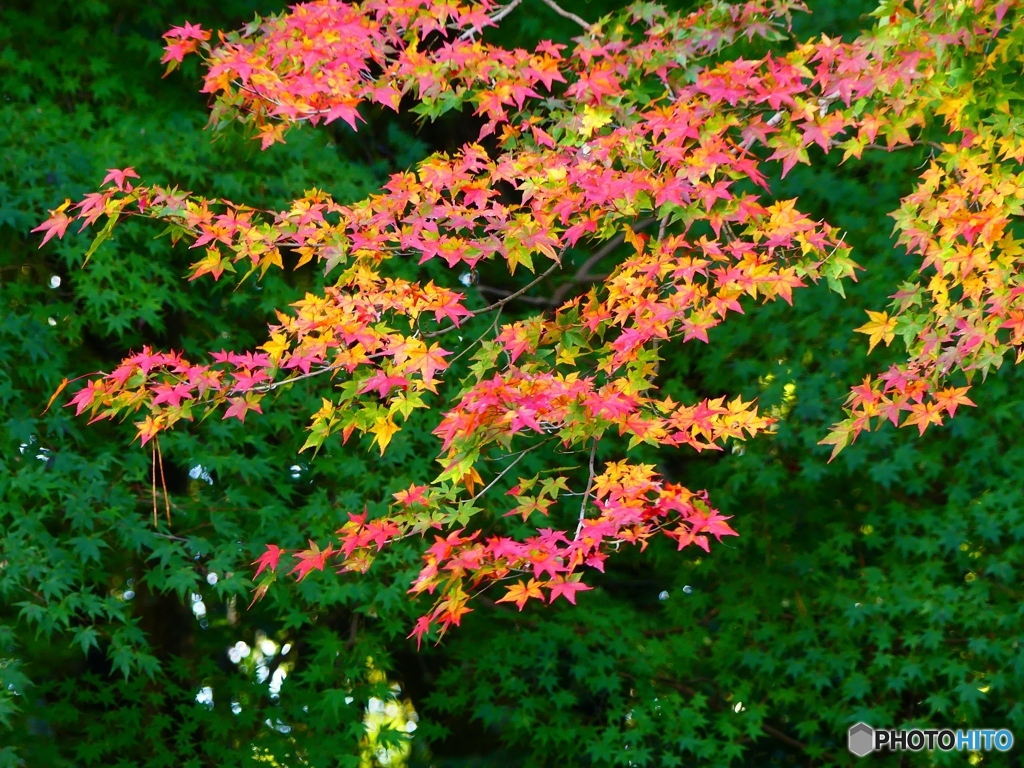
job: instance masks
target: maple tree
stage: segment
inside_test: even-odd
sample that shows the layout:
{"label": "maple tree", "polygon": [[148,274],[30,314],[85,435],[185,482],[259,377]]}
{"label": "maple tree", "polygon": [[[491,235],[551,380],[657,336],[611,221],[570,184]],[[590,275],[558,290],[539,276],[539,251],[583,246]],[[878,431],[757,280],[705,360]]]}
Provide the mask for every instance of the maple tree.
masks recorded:
{"label": "maple tree", "polygon": [[[924,431],[969,404],[970,383],[1024,343],[1020,242],[1011,227],[1024,197],[1017,167],[1024,156],[1013,105],[1022,47],[1018,2],[881,3],[875,28],[850,43],[828,38],[792,41],[786,22],[803,5],[789,0],[711,3],[693,14],[676,14],[644,2],[592,24],[549,2],[582,26],[574,49],[542,41],[531,50],[497,48],[481,38],[521,2],[306,3],[218,38],[189,23],[165,34],[168,69],[195,52],[204,58],[214,124],[241,119],[268,148],[296,124],[343,121],[358,129],[360,106],[410,110],[426,119],[467,107],[483,120],[479,139],[452,155],[434,154],[363,201],[345,205],[314,189],[286,210],[270,211],[141,182],[135,168],[111,169],[100,191],[58,207],[41,227],[44,244],[78,221],[84,228],[106,219],[85,259],[129,216],[156,219],[202,254],[189,278],[264,275],[269,269],[317,263],[334,282],[280,312],[259,349],[215,352],[209,364],[145,347],[111,372],[92,376],[69,403],[95,420],[140,414],[137,437],[157,455],[160,432],[217,410],[241,421],[263,412],[279,389],[311,379],[325,388],[302,449],[318,449],[332,436],[366,435],[382,454],[415,411],[439,412],[440,474],[399,493],[383,517],[351,512],[334,541],[291,553],[298,578],[327,567],[364,572],[382,548],[401,537],[434,534],[412,591],[436,597],[412,632],[417,637],[458,624],[474,594],[504,582],[503,602],[576,600],[585,568],[601,569],[610,552],[662,533],[684,548],[736,533],[704,493],[683,487],[622,456],[637,444],[710,450],[772,430],[775,419],[738,397],[721,396],[686,405],[658,394],[658,365],[670,344],[712,340],[709,331],[752,301],[793,300],[793,290],[823,278],[838,294],[859,269],[838,230],[771,196],[764,164],[780,161],[782,173],[835,149],[848,161],[870,151],[926,145],[932,154],[918,184],[894,215],[900,243],[921,259],[920,271],[896,288],[890,307],[868,309],[869,348],[903,338],[907,360],[851,389],[845,416],[822,441],[838,453],[861,433],[886,421]],[[492,262],[537,276],[492,304],[479,306],[456,284]],[[548,312],[502,324],[504,308],[544,281],[562,278]],[[442,261],[451,271],[449,284],[397,277],[395,264]],[[285,551],[272,546],[258,559],[258,597],[269,588]],[[525,478],[512,471],[524,457],[542,451],[559,463]],[[605,278],[589,272],[622,244],[630,251]],[[558,272],[575,253],[598,246],[573,276]],[[770,49],[755,58],[729,55],[742,44]],[[522,520],[513,536],[500,517]],[[511,483],[505,502],[492,491]]]}

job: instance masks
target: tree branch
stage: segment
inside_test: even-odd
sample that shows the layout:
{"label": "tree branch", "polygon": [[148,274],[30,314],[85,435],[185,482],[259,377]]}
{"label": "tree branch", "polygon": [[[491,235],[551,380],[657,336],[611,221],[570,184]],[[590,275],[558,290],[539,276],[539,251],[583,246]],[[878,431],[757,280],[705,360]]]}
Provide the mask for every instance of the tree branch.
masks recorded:
{"label": "tree branch", "polygon": [[554,11],[554,12],[563,17],[571,20],[580,25],[585,31],[589,31],[592,25],[577,15],[563,9],[553,0],[542,0],[542,2]]}
{"label": "tree branch", "polygon": [[528,453],[538,448],[549,440],[549,438],[520,452],[513,461],[494,478],[489,484],[473,497],[471,501],[476,501],[481,497],[503,477],[507,473]]}
{"label": "tree branch", "polygon": [[[762,732],[771,737],[788,744],[804,752],[808,751],[808,745],[792,737],[780,730],[766,723],[762,722],[761,727]],[[663,677],[659,676],[654,678],[655,682],[660,682],[678,690],[690,696],[696,695],[697,691],[691,687],[683,683]],[[714,696],[719,697],[717,690]]]}
{"label": "tree branch", "polygon": [[[521,4],[523,0],[513,0],[508,4],[489,18],[492,24],[496,24],[507,16]],[[483,30],[473,26],[471,29],[467,30],[460,35],[458,39],[461,41],[471,40],[477,34],[482,34]]]}
{"label": "tree branch", "polygon": [[[559,253],[559,257],[546,271],[522,288],[500,300],[472,313],[474,317],[500,308],[522,295],[541,282],[557,269],[561,266],[561,257],[564,253],[565,248]],[[423,334],[422,338],[432,338],[448,332],[456,328],[453,323],[447,327]]]}
{"label": "tree branch", "polygon": [[592,445],[589,460],[589,475],[587,484],[581,504],[578,523],[573,540],[578,540],[584,524],[586,507],[593,485],[595,474],[594,466],[597,443],[597,438],[592,438]]}
{"label": "tree branch", "polygon": [[253,387],[251,391],[261,394],[271,391],[279,387],[294,383],[302,380],[312,378],[330,372],[335,371],[343,367],[341,363],[338,363],[297,376],[285,379],[281,381]]}
{"label": "tree branch", "polygon": [[[600,278],[590,274],[590,269],[595,266],[603,259],[610,254],[625,241],[624,233],[618,233],[594,253],[581,265],[570,279],[556,290],[549,301],[549,305],[556,307],[561,304],[566,294],[576,285]],[[658,219],[648,219],[638,222],[633,228],[634,232],[639,232],[656,223]]]}
{"label": "tree branch", "polygon": [[[513,292],[508,290],[481,284],[476,286],[477,290],[486,293],[496,294],[507,298],[511,296]],[[518,296],[517,299],[525,303],[540,306],[546,307],[550,305],[550,300],[546,298],[526,296]]]}

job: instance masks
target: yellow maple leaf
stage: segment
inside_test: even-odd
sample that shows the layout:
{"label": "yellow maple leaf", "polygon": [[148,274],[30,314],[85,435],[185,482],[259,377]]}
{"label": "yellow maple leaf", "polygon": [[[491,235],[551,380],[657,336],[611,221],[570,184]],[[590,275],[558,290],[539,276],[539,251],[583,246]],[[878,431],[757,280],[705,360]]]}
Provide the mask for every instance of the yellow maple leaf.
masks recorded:
{"label": "yellow maple leaf", "polygon": [[935,110],[936,116],[944,116],[946,124],[954,130],[959,130],[961,122],[961,114],[965,106],[972,102],[972,94],[966,93],[957,98],[948,95]]}
{"label": "yellow maple leaf", "polygon": [[543,602],[543,593],[541,589],[541,583],[535,579],[530,579],[529,585],[521,580],[515,584],[507,588],[507,593],[502,597],[496,600],[495,603],[508,602],[515,602],[520,611],[522,610],[527,601],[531,598],[539,599]]}
{"label": "yellow maple leaf", "polygon": [[869,334],[869,354],[880,341],[884,341],[887,347],[895,336],[896,318],[889,318],[886,312],[875,312],[866,310],[871,321],[856,329],[855,332]]}
{"label": "yellow maple leaf", "polygon": [[592,107],[588,105],[584,107],[581,134],[587,138],[592,136],[594,131],[608,124],[612,119],[612,115],[610,111],[605,109]]}
{"label": "yellow maple leaf", "polygon": [[379,418],[370,430],[375,436],[375,440],[380,450],[382,456],[393,435],[401,429],[399,428],[389,416],[385,418]]}
{"label": "yellow maple leaf", "polygon": [[471,467],[469,471],[463,476],[461,481],[465,486],[469,494],[473,496],[476,485],[478,484],[482,485],[482,479],[476,469]]}
{"label": "yellow maple leaf", "polygon": [[260,348],[264,350],[269,354],[272,361],[276,364],[280,359],[283,353],[289,349],[289,343],[286,334],[282,333],[273,333],[270,341],[264,344]]}

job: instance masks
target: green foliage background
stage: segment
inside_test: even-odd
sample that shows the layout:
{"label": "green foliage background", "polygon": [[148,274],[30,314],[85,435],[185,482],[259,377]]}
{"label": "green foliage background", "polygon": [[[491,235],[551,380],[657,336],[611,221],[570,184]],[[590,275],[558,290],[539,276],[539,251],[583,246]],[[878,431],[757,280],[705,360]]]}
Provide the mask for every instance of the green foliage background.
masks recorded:
{"label": "green foliage background", "polygon": [[[739,392],[785,414],[779,433],[726,456],[664,451],[646,458],[689,487],[706,487],[741,535],[704,554],[656,542],[644,553],[622,551],[575,608],[532,608],[520,613],[482,604],[440,645],[417,653],[406,636],[418,608],[404,594],[418,563],[417,543],[391,548],[365,578],[316,573],[299,586],[283,579],[249,611],[249,564],[268,541],[293,547],[337,529],[345,510],[382,511],[391,493],[427,476],[435,443],[427,426],[401,431],[383,460],[355,441],[310,459],[296,456],[313,395],[296,388],[246,425],[210,420],[162,440],[173,518],[154,529],[150,455],[129,444],[131,428],[105,424],[88,427],[59,406],[41,415],[60,378],[105,368],[144,344],[201,352],[259,344],[273,311],[319,285],[313,272],[278,274],[242,287],[182,279],[191,256],[143,226],[126,225],[82,270],[83,236],[40,249],[28,230],[64,199],[94,189],[106,168],[133,165],[148,179],[265,206],[280,205],[314,185],[347,200],[365,196],[388,173],[473,132],[455,120],[422,130],[374,115],[365,133],[297,131],[266,153],[239,134],[208,134],[194,65],[161,81],[159,34],[184,19],[226,29],[280,6],[270,2],[19,1],[0,7],[0,735],[0,766],[366,766],[363,716],[370,699],[408,698],[420,716],[408,764],[444,766],[700,766],[849,765],[844,733],[850,724],[1009,727],[1024,739],[1021,568],[1024,564],[1024,450],[1017,441],[1024,405],[1021,371],[1008,366],[972,393],[979,406],[919,440],[908,431],[868,434],[831,464],[817,442],[836,418],[847,386],[887,361],[851,332],[916,266],[892,247],[886,214],[911,187],[923,154],[877,155],[856,166],[799,167],[774,189],[842,228],[865,272],[844,304],[822,286],[798,292],[795,309],[773,304],[714,330],[710,346],[686,345],[665,356],[661,385],[677,400]],[[538,3],[525,3],[501,31],[511,43],[574,33]],[[290,673],[276,699],[258,673],[255,655],[234,665],[226,649],[264,634],[278,645],[265,674],[284,664]],[[868,4],[819,2],[800,32],[854,30]],[[964,755],[904,755],[905,765],[959,765]],[[983,755],[982,765],[1017,765],[1015,752]],[[584,3],[574,10],[594,18],[613,4]],[[197,594],[208,610],[201,620],[190,609]],[[195,700],[203,687],[212,689],[212,707]],[[368,658],[401,692],[371,673]],[[392,731],[381,744],[408,739]]]}

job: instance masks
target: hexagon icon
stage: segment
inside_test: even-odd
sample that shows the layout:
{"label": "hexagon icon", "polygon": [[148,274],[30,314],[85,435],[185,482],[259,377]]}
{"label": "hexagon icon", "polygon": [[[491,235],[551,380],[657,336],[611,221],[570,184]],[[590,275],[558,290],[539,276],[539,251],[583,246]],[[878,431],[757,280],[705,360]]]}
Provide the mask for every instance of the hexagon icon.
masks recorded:
{"label": "hexagon icon", "polygon": [[874,748],[874,729],[870,726],[862,722],[860,722],[850,727],[848,734],[848,748],[851,753],[859,757],[865,756],[871,753]]}

